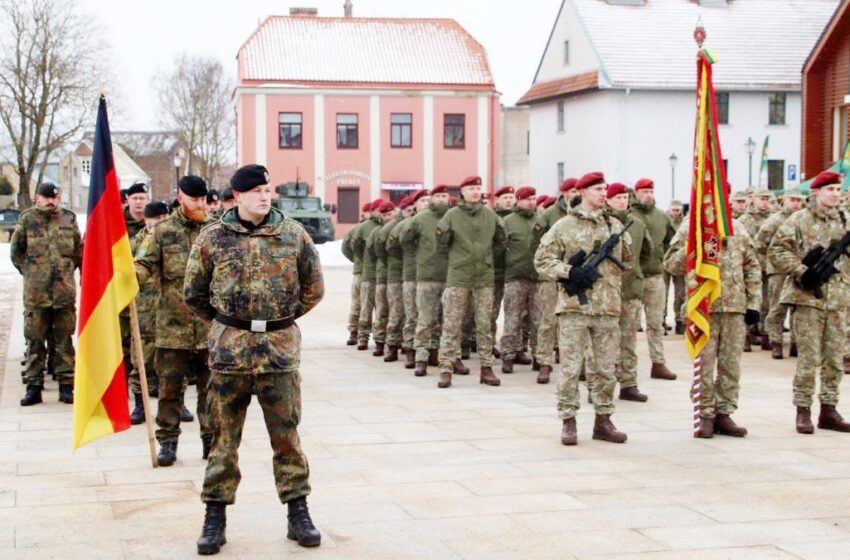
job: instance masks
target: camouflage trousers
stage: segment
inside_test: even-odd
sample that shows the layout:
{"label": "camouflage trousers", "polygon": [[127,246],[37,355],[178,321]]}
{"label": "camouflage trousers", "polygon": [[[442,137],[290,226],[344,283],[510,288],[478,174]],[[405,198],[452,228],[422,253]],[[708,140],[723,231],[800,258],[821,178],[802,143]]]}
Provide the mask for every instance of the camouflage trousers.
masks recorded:
{"label": "camouflage trousers", "polygon": [[683,315],[686,296],[685,276],[672,276],[664,272],[663,276],[665,287],[665,303],[664,312],[666,317],[669,302],[670,288],[670,284],[673,283],[673,302],[674,318],[677,323],[685,321]]}
{"label": "camouflage trousers", "polygon": [[374,304],[373,333],[372,331],[373,338],[376,343],[386,343],[387,326],[389,311],[387,296],[387,283],[380,283],[375,285]]}
{"label": "camouflage trousers", "polygon": [[386,344],[396,347],[400,347],[402,342],[405,313],[403,295],[403,284],[400,282],[386,284],[386,293],[389,311],[386,334]]}
{"label": "camouflage trousers", "polygon": [[[613,395],[616,383],[615,370],[616,353],[612,351],[619,342],[619,318],[615,316],[592,316],[579,313],[563,313],[558,316],[561,378],[557,388],[558,412],[561,419],[574,418],[580,407],[579,376],[586,358],[588,363],[587,371],[588,385],[596,414],[612,414],[614,410]],[[592,352],[593,360],[587,352],[589,348]]]}
{"label": "camouflage trousers", "polygon": [[[780,298],[783,285],[785,280],[785,276],[780,274],[773,274],[768,276],[768,285],[767,298],[769,310],[764,322],[766,334],[767,334],[771,343],[781,343],[783,340],[783,335],[785,319],[791,308],[788,306],[780,304]],[[791,336],[791,342],[795,342],[794,333],[792,329]]]}
{"label": "camouflage trousers", "polygon": [[417,283],[414,281],[403,281],[404,320],[402,342],[402,347],[406,349],[414,349],[414,339],[418,315],[416,297]]}
{"label": "camouflage trousers", "polygon": [[663,346],[665,306],[666,302],[665,285],[661,274],[648,276],[644,280],[644,288],[642,301],[646,322],[646,336],[649,348],[650,359],[653,364],[665,364],[664,350]]}
{"label": "camouflage trousers", "polygon": [[256,375],[237,375],[212,372],[209,387],[209,403],[214,429],[211,450],[206,469],[201,498],[204,502],[218,501],[233,505],[241,476],[238,464],[238,450],[241,440],[247,409],[255,391],[262,410],[273,453],[273,469],[276,489],[281,502],[285,503],[310,493],[308,462],[302,450],[297,428],[300,421],[301,411],[300,376],[297,372]]}
{"label": "camouflage trousers", "polygon": [[554,354],[558,332],[558,318],[555,313],[558,295],[557,282],[538,282],[536,301],[538,308],[537,315],[539,319],[537,334],[537,348],[535,356],[539,364],[554,366]]}
{"label": "camouflage trousers", "polygon": [[361,286],[361,274],[354,274],[352,277],[350,309],[348,323],[348,331],[354,333],[358,332],[360,314],[361,300],[361,296],[360,292]]}
{"label": "camouflage trousers", "polygon": [[375,303],[375,283],[367,281],[362,281],[360,287],[360,312],[358,326],[358,341],[368,341],[372,331],[372,319]]}
{"label": "camouflage trousers", "polygon": [[491,319],[491,331],[494,341],[496,340],[497,328],[497,322],[502,304],[505,291],[505,284],[504,277],[500,278],[496,278],[494,282],[494,290],[493,307]]}
{"label": "camouflage trousers", "polygon": [[53,345],[55,349],[54,370],[58,384],[74,384],[75,353],[72,340],[76,325],[76,317],[75,306],[57,308],[47,307],[27,307],[25,316],[24,335],[29,345],[23,377],[23,382],[28,385],[44,385],[44,370],[47,366],[48,346]]}
{"label": "camouflage trousers", "polygon": [[702,351],[700,416],[712,418],[717,414],[733,414],[737,409],[740,384],[740,361],[746,334],[746,328],[743,314],[719,312],[713,311],[710,318],[710,339]]}
{"label": "camouflage trousers", "polygon": [[[149,337],[142,336],[142,355],[145,370],[147,383],[149,388],[156,377],[154,361],[155,355],[155,336]],[[131,355],[133,366],[129,376],[129,386],[132,393],[137,394],[141,393],[140,373],[138,368],[139,358],[136,354],[134,345],[131,345]]]}
{"label": "camouflage trousers", "polygon": [[492,351],[493,341],[490,329],[493,297],[493,287],[470,288],[446,287],[442,297],[443,323],[439,349],[439,363],[441,371],[452,371],[452,362],[460,358],[462,331],[466,312],[471,300],[475,326],[475,336],[482,367],[487,366],[492,367],[494,362]]}
{"label": "camouflage trousers", "polygon": [[445,282],[436,282],[422,281],[417,283],[416,289],[417,323],[414,341],[414,345],[416,352],[415,361],[427,361],[431,350],[437,350],[440,346],[441,325],[442,317],[442,297],[445,287]]}
{"label": "camouflage trousers", "polygon": [[836,311],[827,311],[805,306],[797,306],[792,313],[793,329],[796,333],[798,350],[797,366],[793,386],[793,402],[794,406],[810,407],[812,403],[818,371],[820,372],[820,388],[819,399],[822,404],[837,405],[839,400],[839,385],[843,375],[843,358],[846,352],[846,337],[844,329],[846,324],[846,310]]}
{"label": "camouflage trousers", "polygon": [[504,331],[501,341],[501,350],[504,357],[511,359],[523,349],[524,335],[526,324],[530,327],[528,331],[529,336],[528,340],[532,353],[536,352],[540,308],[537,301],[538,282],[530,280],[520,280],[506,283],[504,293]]}
{"label": "camouflage trousers", "polygon": [[619,319],[619,357],[615,373],[616,378],[621,388],[637,387],[637,365],[638,361],[636,350],[637,330],[639,326],[638,316],[642,303],[640,299],[622,300],[621,311]]}
{"label": "camouflage trousers", "polygon": [[770,309],[769,298],[769,289],[768,278],[766,274],[762,274],[762,299],[760,309],[760,315],[758,327],[760,333],[765,333],[766,326],[765,322]]}
{"label": "camouflage trousers", "polygon": [[197,415],[202,435],[212,433],[207,402],[207,390],[209,382],[208,350],[192,350],[156,348],[154,363],[159,379],[159,389],[156,438],[161,443],[178,441],[180,433],[180,410],[183,405],[187,377],[195,374],[198,397],[197,402]]}

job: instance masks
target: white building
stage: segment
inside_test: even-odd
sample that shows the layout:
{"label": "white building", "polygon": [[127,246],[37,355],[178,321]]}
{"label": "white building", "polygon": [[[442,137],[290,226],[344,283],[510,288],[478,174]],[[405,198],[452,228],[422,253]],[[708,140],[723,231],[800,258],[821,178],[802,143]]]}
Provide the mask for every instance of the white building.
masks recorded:
{"label": "white building", "polygon": [[[74,212],[85,213],[87,210],[93,149],[93,141],[88,137],[84,137],[79,143],[75,149],[62,158],[59,164],[59,182],[63,188],[62,197],[62,203]],[[119,183],[119,188],[124,189],[138,182],[148,183],[151,179],[144,171],[124,150],[121,146],[113,142],[112,146],[115,168]]]}
{"label": "white building", "polygon": [[509,185],[517,188],[530,184],[529,155],[529,141],[530,137],[529,122],[529,115],[530,111],[528,107],[508,107],[502,106],[501,131],[501,162],[497,182],[498,186]]}
{"label": "white building", "polygon": [[[599,170],[609,179],[632,184],[640,177],[654,178],[659,205],[666,208],[675,184],[675,198],[685,199],[689,196],[694,138],[696,65],[693,32],[700,19],[707,33],[706,47],[715,55],[714,80],[721,117],[720,138],[729,181],[736,191],[758,183],[762,144],[769,134],[770,188],[780,189],[800,182],[801,102],[801,67],[838,3],[832,0],[563,0],[531,87],[517,104],[530,106],[530,182],[544,192],[554,192],[563,178]],[[751,137],[755,143],[751,175],[746,145]],[[672,154],[676,154],[676,167],[671,169]]]}

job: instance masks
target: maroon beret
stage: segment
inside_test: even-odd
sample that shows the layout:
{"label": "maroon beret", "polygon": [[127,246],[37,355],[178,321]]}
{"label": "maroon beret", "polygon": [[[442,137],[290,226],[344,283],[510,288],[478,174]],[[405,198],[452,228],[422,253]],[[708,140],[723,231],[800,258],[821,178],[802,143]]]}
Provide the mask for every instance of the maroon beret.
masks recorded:
{"label": "maroon beret", "polygon": [[458,199],[455,197],[450,197],[450,206],[453,207],[457,206],[458,202]]}
{"label": "maroon beret", "polygon": [[654,181],[650,179],[646,178],[641,178],[636,182],[634,187],[635,191],[643,189],[654,189]]}
{"label": "maroon beret", "polygon": [[836,184],[840,184],[842,181],[842,177],[839,173],[831,171],[823,171],[816,176],[810,185],[810,190],[814,190],[827,185]]}
{"label": "maroon beret", "polygon": [[370,211],[374,212],[375,211],[380,211],[380,207],[383,202],[383,199],[379,198],[372,201]]}
{"label": "maroon beret", "polygon": [[510,186],[503,186],[494,192],[494,197],[499,197],[506,194],[514,194],[514,188]]}
{"label": "maroon beret", "polygon": [[426,196],[430,196],[430,192],[426,189],[422,189],[409,196],[411,197],[411,203],[415,203],[416,202],[420,199]]}
{"label": "maroon beret", "polygon": [[612,183],[608,186],[607,193],[607,198],[610,199],[618,195],[628,193],[627,189],[625,185],[621,183]]}
{"label": "maroon beret", "polygon": [[379,207],[379,211],[382,213],[393,211],[396,209],[394,203],[388,200],[383,200],[385,201],[382,201]]}
{"label": "maroon beret", "polygon": [[367,202],[362,205],[361,210],[362,213],[367,213],[371,211],[371,207],[372,203],[371,202]]}
{"label": "maroon beret", "polygon": [[399,203],[399,207],[400,209],[404,209],[410,206],[413,202],[413,195],[412,194],[405,196]]}
{"label": "maroon beret", "polygon": [[564,193],[568,192],[576,187],[577,182],[577,178],[566,178],[562,183],[559,188],[560,192]]}
{"label": "maroon beret", "polygon": [[576,190],[582,190],[589,187],[605,183],[605,179],[602,172],[592,172],[586,174],[580,178],[577,182],[575,186]]}
{"label": "maroon beret", "polygon": [[540,195],[536,197],[536,206],[539,206],[545,202],[548,197],[546,196],[548,195]]}
{"label": "maroon beret", "polygon": [[446,185],[441,184],[436,186],[431,190],[431,194],[434,195],[434,194],[449,193],[449,189],[447,185]]}
{"label": "maroon beret", "polygon": [[461,188],[472,185],[481,185],[482,183],[481,178],[477,176],[469,176],[464,179],[460,184]]}
{"label": "maroon beret", "polygon": [[536,195],[536,191],[533,187],[527,186],[523,186],[517,190],[516,195],[516,200],[524,200],[532,197]]}
{"label": "maroon beret", "polygon": [[547,196],[545,202],[544,200],[543,205],[544,209],[548,208],[554,204],[557,200],[557,198],[553,196]]}

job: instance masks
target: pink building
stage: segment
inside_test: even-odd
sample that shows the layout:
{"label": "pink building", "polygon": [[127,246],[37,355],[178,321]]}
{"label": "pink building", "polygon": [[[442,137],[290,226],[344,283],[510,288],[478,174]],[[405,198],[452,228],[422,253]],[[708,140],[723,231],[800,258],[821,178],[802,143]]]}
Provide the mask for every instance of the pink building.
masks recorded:
{"label": "pink building", "polygon": [[238,165],[257,162],[268,167],[273,185],[299,179],[310,183],[313,194],[338,207],[336,233],[339,239],[359,218],[359,206],[377,197],[399,200],[410,191],[443,183],[454,187],[468,175],[480,175],[488,191],[492,192],[499,161],[500,104],[484,48],[453,19],[389,19],[320,17],[310,14],[268,17],[240,48],[238,55],[238,82],[235,93]]}

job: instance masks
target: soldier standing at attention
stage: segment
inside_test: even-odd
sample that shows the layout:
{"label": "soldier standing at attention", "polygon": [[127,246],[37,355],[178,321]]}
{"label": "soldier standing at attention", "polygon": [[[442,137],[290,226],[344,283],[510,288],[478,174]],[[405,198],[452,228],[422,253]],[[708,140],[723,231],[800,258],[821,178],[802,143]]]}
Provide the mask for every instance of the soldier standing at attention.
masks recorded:
{"label": "soldier standing at attention", "polygon": [[401,261],[391,257],[387,250],[387,242],[390,232],[401,221],[401,215],[391,201],[385,201],[382,205],[382,219],[384,224],[372,233],[372,250],[376,260],[376,287],[375,332],[376,349],[373,355],[378,356],[384,356],[385,361],[398,361],[398,345],[400,341],[400,331],[394,333],[393,341],[389,339],[389,321],[392,313],[390,296],[391,286],[391,264],[392,268],[392,281],[400,291],[401,269]]}
{"label": "soldier standing at attention", "polygon": [[[491,332],[495,342],[497,328],[497,322],[504,295],[505,283],[505,253],[494,254],[494,296],[493,309],[491,321]],[[504,186],[494,192],[494,200],[493,209],[500,218],[504,219],[513,212],[516,199],[514,187],[509,186]],[[494,357],[498,359],[501,357],[500,351],[494,346],[493,351]]]}
{"label": "soldier standing at attention", "polygon": [[438,221],[445,215],[449,208],[450,198],[447,185],[437,185],[431,192],[430,202],[427,210],[418,212],[411,220],[402,233],[402,243],[405,250],[415,251],[417,276],[416,293],[417,321],[414,338],[415,358],[415,376],[427,376],[427,366],[437,366],[440,340],[440,325],[442,314],[441,300],[446,280],[448,261],[448,253],[446,247],[437,243],[435,232]]}
{"label": "soldier standing at attention", "polygon": [[360,222],[351,228],[344,237],[341,245],[341,249],[345,257],[353,263],[352,275],[351,300],[348,324],[349,338],[345,344],[352,346],[357,344],[357,337],[360,309],[360,294],[362,271],[362,257],[354,252],[353,241],[357,233],[358,227],[368,220],[368,215],[371,209],[371,202],[366,202],[361,209],[361,218]]}
{"label": "soldier standing at attention", "polygon": [[[622,305],[620,293],[623,272],[609,260],[603,261],[597,269],[583,265],[571,265],[567,262],[581,250],[590,255],[613,235],[623,233],[623,224],[605,214],[607,187],[603,173],[594,172],[584,175],[574,187],[581,193],[581,202],[575,209],[560,220],[544,235],[535,255],[535,268],[541,276],[551,280],[569,279],[573,286],[585,291],[588,301],[583,306],[576,296],[569,296],[564,289],[559,288],[556,312],[558,316],[562,378],[558,386],[558,410],[563,423],[561,442],[565,445],[575,445],[577,441],[575,416],[580,406],[579,389],[579,377],[589,347],[595,359],[595,370],[589,379],[596,416],[592,438],[621,444],[628,439],[625,433],[617,431],[609,417],[614,412],[613,391],[616,384],[614,369],[617,353],[611,351],[618,346],[619,339],[618,323]],[[618,259],[628,268],[631,263],[628,231],[614,248],[612,256]]]}
{"label": "soldier standing at attention", "polygon": [[[753,192],[750,210],[740,218],[741,223],[745,228],[751,239],[757,239],[758,233],[762,226],[772,214],[770,207],[770,201],[773,195],[769,190],[765,189]],[[764,300],[760,307],[761,317],[759,325],[752,327],[753,333],[747,335],[751,344],[760,344],[763,350],[771,351],[770,341],[763,324],[769,310],[768,303],[769,286],[767,280],[765,257],[760,254],[759,258],[762,266],[763,278],[763,288],[762,293]]]}
{"label": "soldier standing at attention", "polygon": [[129,238],[132,241],[137,234],[145,228],[145,223],[144,210],[150,199],[148,192],[148,187],[143,183],[134,183],[127,191],[127,206],[124,211],[124,217],[127,225]]}
{"label": "soldier standing at attention", "polygon": [[203,227],[210,223],[206,210],[207,185],[201,177],[184,175],[178,182],[178,200],[180,205],[168,218],[157,224],[138,249],[135,259],[135,266],[139,284],[143,286],[151,275],[159,277],[159,291],[156,315],[156,346],[154,364],[160,381],[159,390],[156,437],[160,444],[158,462],[160,466],[171,466],[175,461],[184,397],[185,381],[191,374],[195,373],[198,396],[197,406],[204,458],[208,456],[212,435],[206,398],[209,377],[207,343],[208,321],[193,316],[183,300],[183,286],[187,262],[192,245]]}
{"label": "soldier standing at attention", "polygon": [[221,192],[221,203],[222,213],[227,211],[235,206],[235,202],[232,188],[228,186],[224,188]]}
{"label": "soldier standing at attention", "polygon": [[732,215],[734,219],[740,219],[746,212],[748,199],[746,193],[743,191],[739,191],[732,194],[730,199],[731,205]]}
{"label": "soldier standing at attention", "polygon": [[[699,438],[711,438],[716,434],[743,438],[747,433],[747,429],[736,424],[730,416],[737,410],[741,372],[740,367],[741,353],[746,333],[746,326],[758,324],[761,301],[761,269],[753,240],[739,221],[733,219],[734,235],[726,238],[720,251],[720,263],[722,290],[721,296],[712,304],[710,312],[710,337],[701,354],[702,362]],[[687,248],[688,225],[678,231],[665,258],[665,268],[673,275],[684,274]]]}
{"label": "soldier standing at attention", "polygon": [[389,311],[386,336],[388,349],[384,358],[384,362],[394,362],[399,360],[399,352],[402,348],[405,313],[403,293],[404,261],[403,252],[397,238],[393,238],[393,233],[397,232],[403,221],[413,213],[412,195],[407,195],[400,201],[398,217],[391,221],[385,236],[386,241],[384,245],[387,256],[387,298]]}
{"label": "soldier standing at attention", "polygon": [[206,202],[207,212],[209,217],[214,220],[220,218],[222,213],[221,206],[220,195],[218,191],[214,189],[210,189],[207,195]]}
{"label": "soldier standing at attention", "polygon": [[197,545],[199,554],[216,554],[225,542],[226,506],[234,503],[239,480],[238,451],[248,406],[255,393],[263,413],[273,452],[273,469],[278,498],[288,506],[288,537],[302,546],[319,546],[321,538],[309,515],[306,498],[310,492],[308,463],[301,446],[297,428],[301,417],[300,366],[301,334],[295,321],[313,309],[323,297],[324,285],[318,252],[303,227],[272,206],[273,190],[268,185],[268,171],[261,165],[248,165],[237,170],[231,180],[238,206],[225,213],[221,220],[203,231],[192,248],[186,274],[184,293],[185,302],[203,323],[211,320],[209,358],[211,371],[209,401],[215,427],[214,440],[205,475],[201,497],[207,508],[202,533]]}
{"label": "soldier standing at attention", "polygon": [[811,407],[818,371],[821,379],[819,398],[821,405],[817,428],[846,432],[850,432],[850,423],[845,422],[836,409],[839,398],[839,386],[842,378],[846,339],[845,331],[847,307],[850,300],[850,262],[845,254],[834,263],[839,272],[828,277],[817,274],[817,269],[807,267],[802,261],[811,250],[818,245],[825,249],[845,235],[850,227],[850,216],[840,208],[842,175],[826,170],[816,176],[810,186],[812,200],[809,206],[793,214],[779,227],[768,249],[768,256],[778,273],[787,275],[779,302],[793,307],[793,330],[796,334],[799,354],[794,382],[794,404],[797,408],[796,429],[801,435],[815,432],[811,419]]}
{"label": "soldier standing at attention", "polygon": [[357,230],[352,239],[353,252],[356,258],[360,258],[362,265],[360,292],[360,314],[358,324],[358,342],[357,349],[361,351],[367,350],[369,339],[372,333],[372,326],[375,301],[375,262],[371,250],[367,250],[367,241],[374,230],[383,225],[380,209],[383,199],[375,199],[369,207],[369,218],[355,229]]}
{"label": "soldier standing at attention", "polygon": [[652,366],[649,375],[655,379],[673,380],[677,377],[666,366],[663,343],[666,296],[663,275],[663,259],[675,232],[670,218],[655,206],[654,191],[654,182],[650,179],[639,179],[634,186],[636,200],[632,205],[632,216],[642,221],[647,229],[648,237],[651,241],[650,251],[644,256],[640,264],[641,270],[644,277],[643,306],[646,319],[646,334]]}
{"label": "soldier standing at attention", "polygon": [[82,254],[81,237],[74,212],[60,207],[60,189],[51,183],[41,183],[36,192],[35,205],[20,215],[10,241],[10,256],[13,264],[23,276],[25,316],[24,328],[29,347],[23,375],[27,390],[20,402],[21,407],[41,403],[48,344],[55,348],[54,372],[59,385],[59,401],[69,404],[73,403],[73,391],[75,356],[72,338],[76,325],[76,287],[74,271],[81,266]]}
{"label": "soldier standing at attention", "polygon": [[[776,213],[769,217],[760,228],[756,237],[756,249],[761,262],[765,263],[765,273],[767,277],[768,295],[767,293],[768,315],[764,321],[765,329],[765,335],[769,338],[773,359],[783,359],[783,333],[785,320],[789,307],[779,304],[781,294],[785,280],[785,275],[779,273],[767,257],[769,245],[779,227],[795,212],[801,209],[805,203],[805,197],[800,189],[789,188],[785,190],[782,208]],[[792,330],[790,353],[791,357],[797,357],[796,341]]]}
{"label": "soldier standing at attention", "polygon": [[[665,286],[665,292],[666,300],[669,300],[670,292],[670,284],[673,283],[673,288],[674,300],[673,305],[675,324],[675,334],[680,335],[684,335],[684,326],[683,309],[685,302],[686,294],[685,281],[684,276],[672,276],[665,272],[663,274]],[[667,212],[673,225],[674,230],[678,231],[684,219],[683,210],[683,204],[677,200],[672,200]],[[668,306],[665,301],[665,316],[668,308]],[[634,237],[634,231],[630,234]]]}

